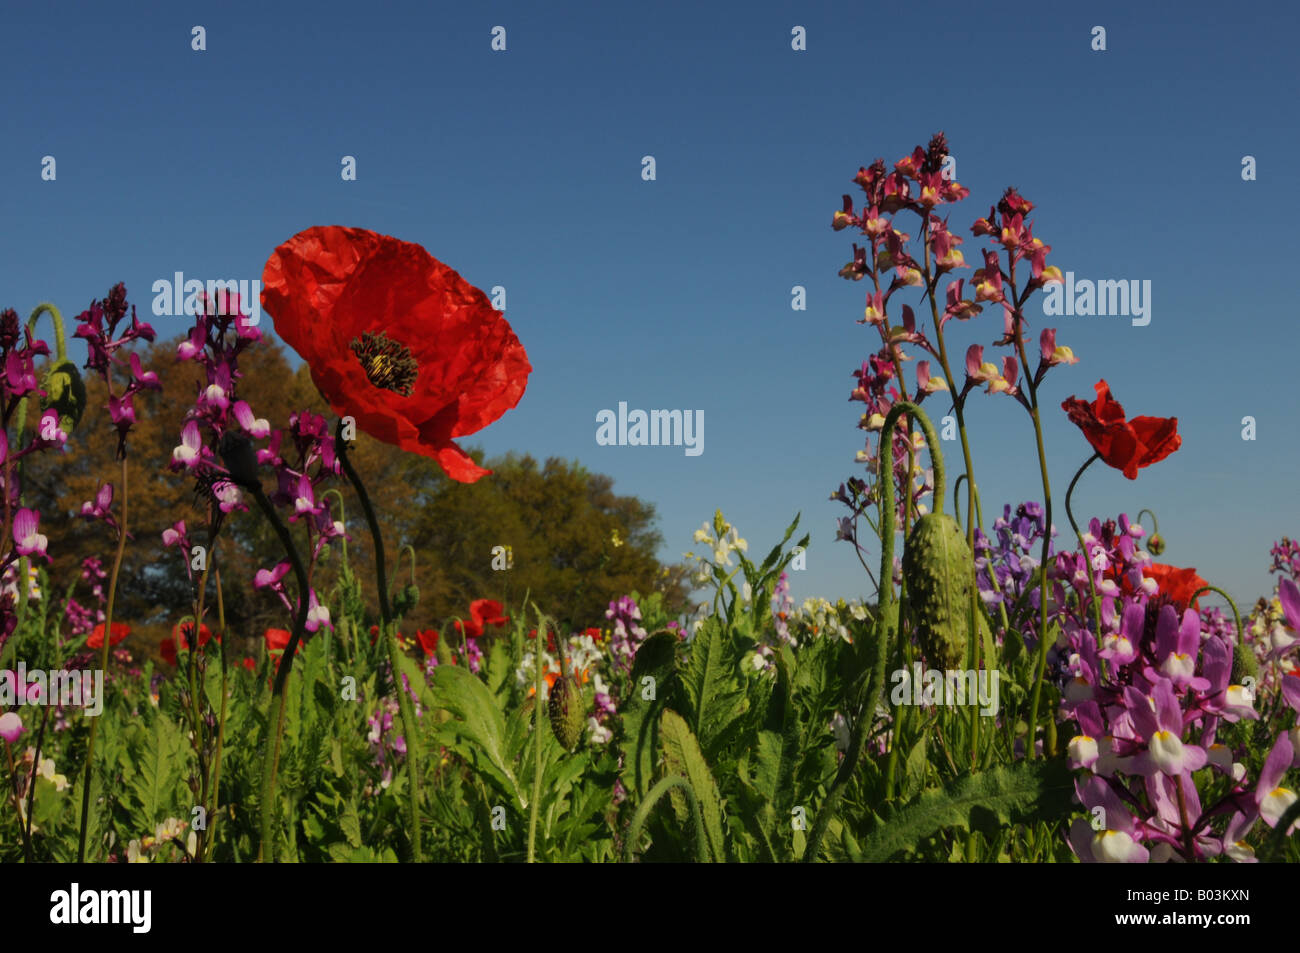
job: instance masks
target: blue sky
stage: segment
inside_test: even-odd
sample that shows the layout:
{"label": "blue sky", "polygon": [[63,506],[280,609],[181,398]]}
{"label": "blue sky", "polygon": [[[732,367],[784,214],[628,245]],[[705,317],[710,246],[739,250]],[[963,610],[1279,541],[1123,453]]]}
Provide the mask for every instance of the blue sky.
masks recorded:
{"label": "blue sky", "polygon": [[[1171,563],[1191,567],[1247,602],[1266,590],[1270,542],[1300,530],[1296,501],[1294,240],[1297,72],[1291,48],[1300,18],[1291,4],[1053,5],[932,3],[889,16],[863,3],[464,4],[311,2],[45,6],[0,12],[0,82],[5,90],[6,148],[0,151],[0,304],[25,312],[49,297],[70,317],[120,279],[146,312],[153,281],[172,276],[257,279],[273,247],[312,224],[356,225],[418,242],[481,288],[506,287],[506,313],[536,367],[521,406],[466,444],[576,459],[658,506],[666,560],[691,548],[691,533],[720,506],[757,551],[765,553],[797,510],[813,537],[806,572],[793,574],[795,596],[866,597],[870,586],[847,545],[833,541],[838,505],[828,501],[862,444],[849,374],[879,343],[859,319],[865,285],[838,278],[854,237],[829,225],[859,165],[894,160],[944,129],[971,197],[951,210],[968,262],[980,260],[969,226],[1011,184],[1037,204],[1035,233],[1054,247],[1049,262],[1082,278],[1151,280],[1152,323],[1137,328],[1125,317],[1061,317],[1051,321],[1082,361],[1051,372],[1043,388],[1048,456],[1064,536],[1063,490],[1090,450],[1058,406],[1105,377],[1130,415],[1178,416],[1183,448],[1133,481],[1094,466],[1075,493],[1080,515],[1157,510]],[[967,406],[986,519],[1003,503],[1041,497],[1031,421],[1011,399],[976,395]],[[703,409],[705,449],[596,446],[596,414],[621,402],[642,409]],[[950,354],[999,337],[1001,320],[988,313],[950,333]],[[357,181],[340,180],[341,156],[357,157]],[[790,310],[792,285],[807,288],[807,311]],[[184,318],[156,318],[162,336],[181,332]],[[1107,51],[1090,50],[1092,26],[1107,28]],[[1241,181],[1244,155],[1257,158],[1258,181]],[[57,180],[41,181],[42,156],[57,158]],[[507,52],[491,51],[491,29],[505,26]],[[807,51],[790,49],[794,25],[807,28]],[[207,51],[191,50],[193,25],[206,27]],[[655,156],[657,180],[641,180],[642,156]],[[1240,439],[1245,415],[1257,419],[1258,440]],[[1037,300],[1027,307],[1034,334],[1044,325]]]}

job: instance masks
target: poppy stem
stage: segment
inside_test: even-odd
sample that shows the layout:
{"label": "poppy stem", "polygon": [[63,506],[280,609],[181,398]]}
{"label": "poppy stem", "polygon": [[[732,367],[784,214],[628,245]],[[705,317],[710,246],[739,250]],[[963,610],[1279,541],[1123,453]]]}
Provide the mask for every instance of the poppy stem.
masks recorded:
{"label": "poppy stem", "polygon": [[269,735],[261,782],[261,805],[259,861],[275,859],[267,855],[273,850],[272,833],[274,814],[274,791],[281,737],[285,718],[285,688],[295,655],[305,629],[310,597],[310,588],[307,574],[290,533],[258,483],[245,487],[251,491],[267,519],[271,524],[287,553],[298,583],[299,603],[293,632],[280,660],[273,685],[274,723],[268,725]]}
{"label": "poppy stem", "polygon": [[1096,625],[1095,637],[1100,647],[1102,637],[1101,628],[1100,607],[1095,584],[1090,554],[1088,553],[1077,523],[1072,513],[1071,500],[1073,491],[1081,476],[1091,464],[1101,457],[1100,453],[1094,453],[1079,469],[1069,485],[1065,498],[1065,505],[1068,519],[1080,543],[1088,576],[1094,620]]}
{"label": "poppy stem", "polygon": [[211,790],[211,807],[207,816],[207,829],[204,833],[204,845],[207,853],[210,857],[215,844],[216,826],[219,816],[219,796],[224,737],[227,713],[227,698],[228,664],[226,642],[226,623],[222,588],[219,567],[213,566],[215,581],[218,615],[218,640],[222,674],[221,683],[222,698],[218,724],[215,755],[213,760]]}
{"label": "poppy stem", "polygon": [[335,435],[335,451],[341,465],[359,498],[370,530],[374,547],[378,594],[380,605],[383,635],[398,699],[400,716],[406,741],[406,769],[408,784],[408,805],[412,859],[416,863],[422,863],[421,838],[419,818],[419,739],[416,732],[417,727],[409,693],[402,683],[401,653],[394,630],[388,593],[385,558],[382,536],[376,515],[368,494],[348,455],[347,442],[343,437],[343,421],[339,420]]}
{"label": "poppy stem", "polygon": [[[117,585],[124,554],[127,535],[128,500],[128,470],[127,457],[124,452],[121,456],[121,471],[120,478],[122,493],[121,517],[118,526],[118,542],[111,574],[105,612],[101,658],[101,671],[107,674],[110,648],[112,641],[112,626],[117,590]],[[85,863],[92,780],[95,741],[100,717],[91,721],[86,757],[82,796],[82,808],[78,844],[78,863]]]}
{"label": "poppy stem", "polygon": [[[919,422],[925,435],[934,471],[935,512],[942,515],[945,489],[944,466],[937,438],[928,417],[916,404],[898,400],[891,409],[881,430],[879,461],[879,482],[882,518],[881,535],[881,587],[878,592],[875,652],[869,677],[862,687],[848,747],[826,799],[819,811],[801,859],[805,863],[817,860],[822,840],[847,784],[855,771],[874,721],[875,711],[885,679],[885,666],[891,637],[896,636],[901,643],[901,618],[894,602],[893,585],[893,562],[895,527],[895,507],[893,477],[894,453],[893,434],[899,418],[905,413]],[[886,777],[886,797],[891,796],[899,742],[896,722]]]}
{"label": "poppy stem", "polygon": [[535,674],[534,681],[535,686],[533,728],[535,751],[532,797],[529,806],[529,825],[527,847],[527,863],[533,863],[535,858],[535,845],[536,823],[541,790],[542,774],[542,743],[543,737],[542,718],[543,654],[546,641],[546,619],[534,605],[534,610],[538,612],[538,623],[534,665]]}

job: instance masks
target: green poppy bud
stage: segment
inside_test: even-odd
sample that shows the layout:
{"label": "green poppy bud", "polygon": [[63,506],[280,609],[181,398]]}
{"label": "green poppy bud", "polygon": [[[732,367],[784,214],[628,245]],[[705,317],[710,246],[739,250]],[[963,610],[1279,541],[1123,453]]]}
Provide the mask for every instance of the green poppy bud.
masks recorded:
{"label": "green poppy bud", "polygon": [[1148,542],[1147,549],[1154,556],[1158,556],[1162,554],[1165,548],[1165,543],[1162,537],[1157,533],[1153,533]]}
{"label": "green poppy bud", "polygon": [[1259,673],[1257,660],[1251,648],[1238,636],[1233,648],[1233,663],[1231,673],[1231,684],[1239,685],[1244,684],[1243,679],[1249,677],[1258,681]]}
{"label": "green poppy bud", "polygon": [[965,662],[969,636],[969,608],[975,572],[974,559],[965,537],[955,520],[946,514],[926,514],[918,519],[907,539],[902,564],[908,608],[924,655],[931,666],[951,670],[960,668]]}
{"label": "green poppy bud", "polygon": [[556,680],[551,690],[548,702],[550,723],[555,736],[563,748],[569,751],[575,750],[581,740],[586,721],[586,715],[580,687],[573,676],[566,676]]}
{"label": "green poppy bud", "polygon": [[42,411],[52,408],[59,414],[60,427],[65,433],[70,434],[83,415],[87,400],[86,388],[76,365],[71,360],[63,359],[53,364],[42,381],[42,387],[47,393],[41,401]]}

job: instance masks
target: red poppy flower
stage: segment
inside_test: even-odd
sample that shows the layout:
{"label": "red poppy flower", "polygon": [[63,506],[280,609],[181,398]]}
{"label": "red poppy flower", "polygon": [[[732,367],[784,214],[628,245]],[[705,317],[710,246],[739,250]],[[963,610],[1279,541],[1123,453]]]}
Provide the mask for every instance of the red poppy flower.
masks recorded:
{"label": "red poppy flower", "polygon": [[1104,378],[1095,385],[1097,400],[1091,404],[1072,396],[1061,404],[1072,421],[1080,427],[1089,443],[1107,464],[1121,470],[1128,479],[1136,479],[1138,470],[1160,461],[1181,447],[1181,438],[1177,433],[1177,418],[1137,417],[1126,421],[1123,406],[1112,398]]}
{"label": "red poppy flower", "polygon": [[417,631],[416,636],[421,648],[426,656],[431,656],[435,655],[439,639],[439,632],[436,630]]}
{"label": "red poppy flower", "polygon": [[[172,665],[177,665],[178,645],[183,648],[189,649],[189,636],[193,628],[192,622],[184,622],[176,625],[173,630],[173,635],[160,643],[159,650],[165,661]],[[214,636],[206,625],[202,624],[199,629],[198,643],[199,647],[206,645]]]}
{"label": "red poppy flower", "polygon": [[498,601],[487,599],[481,599],[471,602],[470,609],[471,617],[481,630],[487,626],[502,626],[509,623],[509,617],[503,615],[503,605]]}
{"label": "red poppy flower", "polygon": [[256,663],[252,657],[246,657],[242,663],[243,667],[250,672],[255,671]]}
{"label": "red poppy flower", "polygon": [[[116,646],[127,638],[131,631],[129,624],[116,622],[111,625],[110,646]],[[104,639],[104,624],[100,623],[95,626],[86,643],[88,648],[102,648]]]}
{"label": "red poppy flower", "polygon": [[1155,579],[1161,593],[1167,596],[1184,609],[1189,607],[1199,609],[1199,605],[1190,603],[1192,596],[1200,589],[1209,584],[1197,574],[1194,568],[1180,568],[1158,563],[1153,563],[1143,568],[1143,576]]}
{"label": "red poppy flower", "polygon": [[503,315],[492,307],[487,296],[418,245],[361,229],[332,226],[306,229],[278,247],[263,269],[262,307],[271,315],[277,332],[307,363],[316,386],[338,414],[353,416],[361,429],[383,442],[435,459],[452,480],[474,482],[491,471],[478,467],[451,439],[480,431],[520,402],[531,367],[524,349]]}
{"label": "red poppy flower", "polygon": [[[278,651],[283,652],[291,640],[292,634],[287,630],[276,628],[269,628],[265,631],[264,636],[268,651]],[[302,645],[300,641],[297,651],[301,651]]]}

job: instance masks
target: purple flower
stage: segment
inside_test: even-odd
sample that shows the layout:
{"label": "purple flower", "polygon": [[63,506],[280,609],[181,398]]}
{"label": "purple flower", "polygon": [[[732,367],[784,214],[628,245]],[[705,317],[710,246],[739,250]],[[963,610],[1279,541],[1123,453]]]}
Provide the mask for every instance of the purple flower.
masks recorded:
{"label": "purple flower", "polygon": [[39,516],[37,511],[24,507],[18,511],[14,519],[12,533],[17,553],[26,556],[41,556],[51,561],[46,552],[48,541],[46,536],[38,532]]}
{"label": "purple flower", "polygon": [[[1281,781],[1295,760],[1295,753],[1288,733],[1283,732],[1278,737],[1261,772],[1255,794],[1255,801],[1260,815],[1269,826],[1275,828],[1285,813],[1297,799],[1297,793],[1280,785]],[[1285,833],[1290,834],[1296,830],[1295,824]]]}
{"label": "purple flower", "polygon": [[11,744],[16,742],[25,729],[18,714],[10,711],[0,716],[0,738]]}

